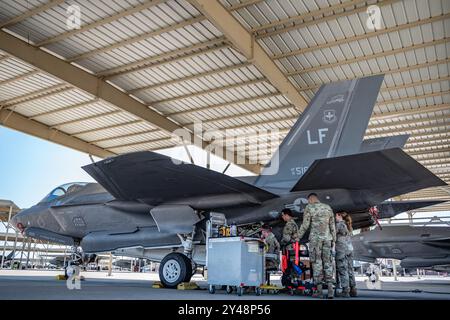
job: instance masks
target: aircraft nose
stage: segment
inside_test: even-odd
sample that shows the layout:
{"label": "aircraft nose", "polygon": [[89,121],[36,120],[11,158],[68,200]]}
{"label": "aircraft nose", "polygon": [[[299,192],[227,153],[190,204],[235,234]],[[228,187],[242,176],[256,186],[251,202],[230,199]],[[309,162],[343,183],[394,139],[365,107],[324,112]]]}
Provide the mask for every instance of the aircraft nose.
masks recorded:
{"label": "aircraft nose", "polygon": [[26,215],[26,211],[28,210],[22,210],[12,217],[10,222],[12,226],[21,232],[23,232],[25,228],[25,225],[23,217]]}

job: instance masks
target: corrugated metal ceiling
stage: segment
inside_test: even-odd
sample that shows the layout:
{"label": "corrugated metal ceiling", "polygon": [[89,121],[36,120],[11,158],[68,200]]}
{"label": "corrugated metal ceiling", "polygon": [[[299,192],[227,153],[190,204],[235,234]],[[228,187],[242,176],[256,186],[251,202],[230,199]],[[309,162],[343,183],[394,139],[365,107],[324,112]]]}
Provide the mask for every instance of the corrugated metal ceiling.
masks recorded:
{"label": "corrugated metal ceiling", "polygon": [[[388,0],[384,1],[292,0],[239,1],[221,0],[222,4],[250,31],[305,99],[309,101],[322,83],[385,72],[385,78],[366,137],[375,137],[404,133],[412,135],[405,150],[431,170],[439,169],[439,175],[449,182],[450,99],[449,74],[450,1],[441,0]],[[30,42],[105,79],[179,125],[190,128],[194,122],[202,120],[204,129],[235,129],[252,128],[279,129],[282,139],[300,113],[264,76],[257,68],[233,47],[219,30],[189,3],[183,0],[151,1],[76,1],[81,8],[82,25],[80,30],[67,30],[66,21],[68,3],[61,3],[6,26],[5,30],[21,36]],[[36,69],[31,65],[0,52],[0,105],[28,118],[114,153],[157,149],[173,146],[175,142],[168,133],[109,103],[96,98]],[[0,3],[0,26],[44,4],[48,1],[17,1],[7,0]],[[383,27],[376,32],[366,29],[366,7],[376,3],[381,9]],[[256,158],[259,140],[251,138],[250,158]],[[269,155],[258,159],[261,164],[269,160]],[[410,111],[423,109],[419,114]],[[393,113],[392,117],[382,118]]]}

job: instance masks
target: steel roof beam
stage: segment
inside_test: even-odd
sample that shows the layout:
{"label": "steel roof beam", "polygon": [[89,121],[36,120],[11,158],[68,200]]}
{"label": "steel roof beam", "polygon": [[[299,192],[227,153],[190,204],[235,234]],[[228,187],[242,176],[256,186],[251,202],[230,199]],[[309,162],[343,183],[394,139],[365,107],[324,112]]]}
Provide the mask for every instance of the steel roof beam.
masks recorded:
{"label": "steel roof beam", "polygon": [[[256,38],[259,39],[268,37],[272,37],[279,34],[286,33],[292,30],[296,30],[301,28],[326,22],[332,20],[336,20],[340,18],[366,12],[368,6],[360,6],[362,7],[355,8],[338,13],[333,12],[333,10],[330,11],[330,8],[326,8],[317,10],[318,15],[322,15],[322,17],[315,19],[311,19],[307,21],[301,21],[301,23],[295,24],[291,26],[276,30],[267,32],[257,36]],[[374,3],[379,7],[392,4],[400,0],[389,0],[381,1],[379,0]],[[301,16],[292,17],[292,19],[302,20]],[[324,13],[328,13],[328,15],[324,17]],[[353,5],[349,2],[348,7]],[[359,2],[356,3],[359,4]]]}
{"label": "steel roof beam", "polygon": [[63,40],[67,38],[95,28],[117,20],[129,15],[132,15],[141,11],[152,7],[160,4],[166,2],[166,0],[150,0],[152,1],[147,1],[139,5],[130,7],[112,15],[82,26],[78,29],[74,29],[63,33],[51,38],[46,39],[36,44],[37,47],[45,46],[49,44]]}
{"label": "steel roof beam", "polygon": [[99,143],[113,140],[117,140],[127,138],[134,137],[142,135],[154,133],[158,132],[162,132],[158,129],[154,129],[150,130],[147,130],[134,133],[130,133],[116,136],[105,138],[96,139],[91,141],[88,142],[96,144]]}
{"label": "steel roof beam", "polygon": [[[171,80],[164,82],[145,86],[133,89],[130,90],[130,93],[135,93],[140,91],[157,89],[158,88],[191,80],[204,77],[211,75],[229,71],[249,66],[252,64],[246,62],[240,64],[222,68],[223,69],[217,69],[178,79]],[[391,69],[387,71],[380,72],[374,74],[388,74],[399,73],[412,70],[429,67],[450,62],[450,58],[445,58],[447,59],[443,59],[416,65],[404,67],[396,69]],[[317,90],[321,85],[314,85],[306,87],[302,88],[299,88],[298,91]],[[394,90],[393,86],[390,90]],[[382,88],[381,91],[386,90]],[[416,84],[419,85],[419,83]]]}
{"label": "steel roof beam", "polygon": [[[418,156],[431,154],[446,153],[450,153],[450,147],[445,147],[444,148],[442,144],[437,147],[441,147],[438,149],[432,149],[416,151],[411,151],[410,149],[406,148],[402,148],[402,150],[412,156],[413,155]],[[248,145],[245,149],[250,151],[255,152],[259,151],[257,146],[252,145]],[[446,158],[450,158],[450,154],[449,156]],[[268,143],[267,141],[266,144]],[[264,152],[266,151],[261,151]]]}
{"label": "steel roof beam", "polygon": [[[436,138],[436,137],[424,139],[417,139],[413,141],[410,142],[408,139],[408,141],[405,145],[404,150],[410,150],[425,149],[437,147],[441,147],[444,143],[450,142],[450,134],[446,137]],[[441,142],[443,141],[448,141],[446,142]]]}
{"label": "steel roof beam", "polygon": [[[289,132],[291,128],[288,128],[278,128],[276,133],[272,132],[267,134],[253,134],[245,135],[245,137],[235,136],[228,139],[223,139],[230,142],[234,140],[253,139],[264,136],[271,135],[276,135],[282,138]],[[450,131],[445,127],[450,126],[450,124],[446,125],[438,126],[435,125],[431,126],[433,128],[437,127],[439,128],[444,127],[445,129],[433,132],[419,133],[409,133],[411,138],[420,139],[423,137],[427,137],[439,135],[447,135]],[[374,134],[366,134],[364,138],[367,139],[380,137],[391,136],[397,134],[405,133],[409,130],[402,130],[382,132],[372,133]],[[429,125],[424,129],[428,129],[431,127]],[[416,130],[423,129],[424,128],[419,128]],[[440,137],[435,138],[440,140]]]}
{"label": "steel roof beam", "polygon": [[[112,104],[165,131],[172,133],[178,129],[183,129],[182,127],[156,112],[119,89],[94,75],[87,72],[40,49],[30,45],[23,41],[4,31],[0,31],[0,49],[72,85],[75,87]],[[254,172],[259,172],[259,167],[251,164],[241,159],[239,165]],[[239,159],[239,155],[235,153],[231,154],[225,149],[223,155],[230,159]],[[192,133],[188,133],[192,141],[194,141]],[[207,143],[203,142],[200,147],[205,147]]]}
{"label": "steel roof beam", "polygon": [[117,48],[132,44],[153,37],[176,30],[177,30],[201,21],[205,19],[203,16],[200,16],[182,21],[159,29],[148,32],[126,39],[122,41],[118,42],[102,47],[65,59],[70,62],[74,62],[82,60],[93,56],[102,53],[113,50]]}
{"label": "steel roof beam", "polygon": [[135,94],[139,92],[149,90],[153,90],[170,85],[181,83],[186,81],[193,80],[204,77],[208,76],[222,73],[239,69],[251,66],[251,64],[247,62],[236,64],[221,68],[207,71],[184,77],[171,80],[164,82],[143,86],[138,88],[130,89],[128,92],[131,94]]}
{"label": "steel roof beam", "polygon": [[181,62],[185,60],[201,56],[224,49],[229,48],[229,45],[225,44],[221,44],[214,47],[206,48],[202,50],[193,52],[188,54],[177,57],[170,60],[165,61],[154,64],[148,64],[144,66],[130,70],[124,71],[118,74],[110,75],[106,75],[104,78],[108,80],[113,79],[118,76],[135,72],[139,72],[155,67],[159,67],[178,62]]}
{"label": "steel roof beam", "polygon": [[104,113],[92,115],[75,119],[55,124],[49,127],[53,129],[56,128],[60,128],[64,126],[70,125],[86,121],[93,120],[100,118],[109,116],[114,115],[125,112],[124,110],[118,109],[120,110],[109,111]]}
{"label": "steel roof beam", "polygon": [[325,65],[321,65],[294,71],[286,73],[286,76],[291,77],[296,75],[300,75],[321,70],[335,68],[341,66],[379,58],[394,55],[399,53],[403,53],[407,51],[411,51],[420,49],[431,46],[435,46],[440,44],[444,44],[449,42],[450,38],[447,37],[442,39],[425,42],[418,44],[414,44],[410,46],[384,51],[376,53],[369,55],[365,55],[354,58],[336,62],[337,63],[330,63]]}
{"label": "steel roof beam", "polygon": [[23,103],[43,98],[57,94],[62,92],[69,91],[74,89],[73,87],[65,83],[60,83],[62,84],[57,84],[52,86],[35,91],[3,101],[0,101],[0,105],[7,107],[12,107],[17,105]]}
{"label": "steel roof beam", "polygon": [[[443,20],[450,18],[450,13],[436,16],[429,18],[418,20],[417,21],[403,24],[393,27],[388,28],[384,28],[366,33],[354,36],[333,41],[327,42],[317,45],[290,51],[286,53],[278,54],[272,56],[273,59],[280,59],[304,54],[310,52],[322,49],[329,48],[343,44],[345,44],[374,37],[404,30]],[[299,28],[303,28],[305,25],[299,25]],[[263,37],[266,35],[260,35]]]}
{"label": "steel roof beam", "polygon": [[[54,37],[46,39],[36,44],[37,47],[45,46],[49,44],[57,42],[93,29],[97,27],[103,26],[107,24],[128,16],[138,13],[144,10],[148,9],[168,1],[166,0],[150,0],[141,4],[127,8],[110,16],[101,19],[85,25],[77,29],[71,30],[60,34]],[[232,11],[238,10],[262,1],[264,0],[251,0],[245,2],[230,6],[228,9]],[[43,11],[47,9],[45,4],[39,11]],[[65,0],[60,0],[58,1],[51,1],[57,3],[61,3]],[[32,13],[28,13],[28,17],[37,13],[37,12]],[[51,7],[49,4],[46,6]]]}
{"label": "steel roof beam", "polygon": [[237,104],[253,102],[258,100],[271,98],[275,97],[279,97],[283,96],[279,93],[277,92],[275,93],[271,93],[264,95],[251,97],[232,101],[213,105],[209,105],[189,110],[177,111],[170,113],[169,113],[165,115],[170,117],[188,114],[197,112],[213,110],[222,108],[226,106],[235,105]]}
{"label": "steel roof beam", "polygon": [[[394,133],[410,132],[419,130],[430,129],[440,127],[446,127],[450,126],[450,121],[445,123],[437,123],[429,125],[424,125],[412,127],[408,127],[399,129],[392,130],[384,130],[381,132],[377,131],[373,131],[374,128],[369,128],[366,132],[366,137],[370,137],[375,135],[384,134],[384,135]],[[251,123],[243,125],[232,126],[228,126],[223,128],[216,128],[216,130],[235,130],[251,128],[256,129],[255,126],[274,123],[271,120],[269,121],[265,121],[257,123]],[[297,118],[286,118],[278,121],[286,121],[290,120],[293,121]],[[392,127],[397,124],[392,124],[393,125],[383,127],[383,129]],[[289,130],[291,127],[279,128],[282,129]],[[420,123],[420,119],[414,123]]]}
{"label": "steel roof beam", "polygon": [[137,119],[139,120],[132,120],[127,122],[104,126],[102,127],[86,129],[87,130],[78,131],[71,133],[71,135],[76,136],[82,135],[85,134],[96,133],[100,131],[108,130],[133,125],[133,124],[144,123],[145,121],[141,119]]}
{"label": "steel roof beam", "polygon": [[[209,121],[207,121],[208,123],[217,122],[230,119],[259,114],[266,112],[272,112],[278,110],[282,111],[293,107],[289,106],[284,106],[277,109],[268,109],[242,113],[230,116],[215,118]],[[402,125],[406,124],[415,123],[422,121],[423,122],[442,119],[442,116],[436,116],[423,119],[416,119],[404,121],[398,121],[386,124],[375,124],[369,125],[368,130],[373,129]],[[245,127],[262,125],[276,123],[282,121],[294,121],[298,119],[298,115],[294,117],[287,117],[267,120],[259,122],[245,124],[233,127],[217,128],[220,129],[236,129]],[[428,94],[421,96],[402,98],[402,101],[410,100],[423,99],[439,95],[447,94],[450,92],[445,92],[443,93],[438,93]],[[228,105],[237,103],[227,103],[209,107],[215,108],[219,108]],[[396,103],[398,99],[394,99],[385,102],[384,104]],[[194,123],[184,123],[183,126],[188,126]],[[371,120],[376,120],[376,115],[371,118]],[[207,106],[204,110],[210,110]],[[253,98],[257,100],[257,97]]]}
{"label": "steel roof beam", "polygon": [[25,11],[24,13],[5,22],[0,24],[0,29],[3,28],[16,24],[32,16],[47,10],[64,2],[64,0],[53,0],[41,5],[36,7],[30,10]]}
{"label": "steel roof beam", "polygon": [[[392,135],[404,133],[408,133],[411,134],[412,132],[416,132],[420,130],[434,129],[441,128],[446,128],[450,127],[450,123],[446,122],[448,123],[418,126],[405,128],[397,129],[394,130],[392,129],[385,131],[380,132],[366,133],[366,137],[368,138],[377,136],[382,135],[386,136],[387,135]],[[432,132],[428,133],[431,134],[435,134]],[[439,131],[442,132],[446,132],[444,131]],[[420,135],[424,135],[423,133]]]}
{"label": "steel roof beam", "polygon": [[232,5],[227,8],[228,10],[233,11],[239,10],[247,7],[261,2],[264,2],[264,0],[244,0],[240,2],[242,3],[236,3]]}
{"label": "steel roof beam", "polygon": [[[450,136],[446,137],[444,136],[440,136],[436,137],[437,134],[443,134],[447,133],[447,131],[443,131],[439,133],[421,134],[415,135],[411,135],[409,140],[406,145],[408,145],[412,143],[419,143],[429,141],[443,140],[450,139]],[[130,134],[128,134],[121,136],[101,139],[94,141],[90,142],[94,143],[118,139],[123,138],[138,136],[142,134],[150,133],[156,131],[152,130],[154,131],[147,131]],[[287,129],[283,130],[282,129],[280,134],[286,134],[289,130]],[[434,136],[431,138],[423,139],[424,135],[425,137]],[[283,107],[283,109],[286,108],[294,108],[291,106],[287,106],[289,107]],[[421,148],[427,146],[427,145],[423,146],[419,146],[416,148]],[[380,133],[380,135],[384,135],[384,133]],[[442,143],[438,144],[442,146]],[[415,139],[416,140],[411,140],[411,139]]]}
{"label": "steel roof beam", "polygon": [[[267,82],[267,79],[263,78],[259,78],[261,79],[252,80],[220,87],[205,90],[169,98],[163,100],[153,101],[152,104],[155,105],[162,103],[166,103],[180,100],[209,94],[224,91],[231,89],[238,88],[243,86]],[[391,91],[395,90],[408,88],[413,87],[450,80],[450,76],[435,79],[431,79],[418,82],[409,83],[392,87],[384,87],[379,91]],[[442,107],[436,109],[436,111],[444,110],[450,108],[450,105],[441,105],[443,106],[447,106],[446,108]],[[300,91],[304,92],[311,89],[312,87],[308,88]],[[315,86],[316,89],[321,86]],[[196,109],[192,109],[193,113]],[[429,111],[432,112],[432,110]]]}
{"label": "steel roof beam", "polygon": [[42,139],[50,141],[73,149],[103,158],[116,155],[114,153],[93,145],[74,137],[56,130],[51,129],[45,125],[36,121],[27,119],[27,118],[17,113],[10,110],[2,109],[4,110],[0,110],[0,124],[6,127],[26,133]]}
{"label": "steel roof beam", "polygon": [[11,84],[11,83],[19,81],[25,79],[34,75],[39,74],[40,71],[38,70],[34,70],[27,72],[5,80],[0,81],[0,86],[7,85]]}
{"label": "steel roof beam", "polygon": [[0,55],[0,62],[2,62],[11,58],[11,56],[9,55]]}
{"label": "steel roof beam", "polygon": [[[363,74],[359,76],[366,76],[379,75],[384,74],[384,75],[401,73],[423,68],[428,68],[430,67],[448,63],[450,62],[450,58],[444,58],[446,59],[441,59],[429,62],[416,64],[398,68],[391,68],[388,70],[383,71],[379,72],[375,72],[368,74]],[[321,86],[319,85],[313,85],[311,86],[299,88],[299,90],[316,90]],[[345,76],[347,77],[340,79],[343,80],[352,80],[353,78],[354,77],[349,77]],[[381,88],[382,92],[386,88]],[[327,83],[323,83],[321,84],[325,84]]]}
{"label": "steel roof beam", "polygon": [[[441,153],[449,153],[450,151],[450,147],[442,148],[443,147],[435,149],[431,149],[416,151],[411,151],[407,149],[404,149],[404,151],[408,153],[410,155],[423,155]],[[450,154],[449,156],[446,158],[450,158]]]}
{"label": "steel roof beam", "polygon": [[130,63],[105,70],[97,73],[97,76],[102,76],[106,78],[110,78],[118,76],[132,72],[138,70],[143,67],[149,67],[160,66],[160,65],[179,60],[181,58],[187,58],[193,55],[198,50],[202,50],[206,48],[224,43],[225,39],[222,37],[211,40],[203,42],[198,43],[187,47],[181,48],[175,50],[162,53],[158,55],[152,56],[139,60]]}
{"label": "steel roof beam", "polygon": [[[433,83],[441,81],[445,81],[450,79],[450,77],[442,77],[444,78],[433,79],[427,80],[420,82],[411,83],[393,87],[386,87],[381,89],[380,91],[390,91],[402,88],[413,87]],[[208,107],[201,107],[199,108],[192,109],[179,112],[168,113],[167,115],[189,114],[205,110],[208,110]],[[310,86],[299,90],[300,91],[314,90],[319,88],[321,85]],[[428,112],[439,111],[447,109],[448,104],[442,105],[439,108],[437,105],[435,110],[431,110]],[[412,68],[408,67],[409,71],[410,70],[426,67],[429,65],[427,64],[423,64],[421,65],[417,65]],[[432,65],[443,63],[450,61],[449,59],[445,59],[438,63],[434,62],[430,65]],[[166,100],[172,101],[179,100],[175,97]],[[378,114],[374,116],[380,115],[380,119],[383,114]],[[227,104],[220,104],[223,106],[227,106]],[[204,94],[208,93],[204,90]],[[157,101],[154,103],[158,103],[161,101]],[[404,113],[407,115],[409,111]],[[411,114],[415,114],[415,112],[411,112]],[[198,95],[195,92],[194,96]],[[386,117],[389,117],[386,113]],[[395,113],[394,117],[397,116]],[[388,73],[393,73],[392,71]],[[425,112],[429,111],[424,110]],[[188,95],[185,96],[188,97]]]}
{"label": "steel roof beam", "polygon": [[210,20],[226,37],[248,60],[254,64],[273,86],[277,88],[299,111],[303,111],[307,105],[307,101],[302,97],[298,91],[282,72],[261,46],[254,38],[252,34],[244,28],[234,16],[228,11],[216,0],[187,0],[192,4]]}
{"label": "steel roof beam", "polygon": [[62,112],[69,111],[75,109],[84,107],[100,101],[100,99],[98,98],[94,98],[94,99],[83,102],[73,105],[71,105],[64,107],[48,111],[36,114],[28,118],[34,120],[40,117],[46,116]]}
{"label": "steel roof beam", "polygon": [[142,145],[153,144],[170,140],[173,138],[167,137],[166,138],[150,139],[145,141],[141,141],[132,143],[121,144],[117,145],[109,146],[108,149],[111,150],[122,148],[139,146]]}
{"label": "steel roof beam", "polygon": [[[442,130],[440,130],[431,132],[419,133],[410,133],[410,138],[417,139],[421,139],[425,137],[432,137],[438,139],[442,139],[442,135],[448,135],[449,131],[446,129]],[[395,133],[395,131],[391,131],[378,133],[371,134],[370,136],[365,136],[365,138],[368,138],[385,136],[389,135],[390,136],[395,134],[405,132],[397,130]],[[437,136],[439,137],[434,137]]]}
{"label": "steel roof beam", "polygon": [[[411,110],[406,110],[399,112],[390,112],[379,115],[378,114],[372,115],[370,121],[383,119],[401,116],[405,116],[417,114],[425,114],[429,112],[434,112],[438,111],[449,110],[449,105],[439,105],[432,107],[423,107]],[[254,115],[259,115],[262,113],[278,111],[294,110],[294,106],[290,105],[282,105],[275,108],[264,109],[260,109],[253,111],[235,114],[233,115],[216,118],[209,120],[203,120],[202,122],[210,123],[233,119]],[[248,99],[240,100],[234,102],[212,105],[205,107],[170,114],[167,115],[170,116],[180,114],[184,114],[201,111],[203,110],[208,111],[212,109],[219,109],[223,107],[241,103],[255,101],[249,98]],[[277,96],[277,94],[270,94],[265,96],[259,96],[252,99],[263,99]],[[287,120],[295,120],[299,117],[294,117],[290,118],[284,118],[277,120],[273,120],[273,122]],[[427,121],[429,119],[433,120],[443,118],[440,116],[436,116],[431,118],[423,119],[423,121]],[[182,125],[191,125],[194,123],[186,123]],[[415,120],[414,123],[419,120]]]}
{"label": "steel roof beam", "polygon": [[157,105],[190,98],[201,96],[205,95],[224,91],[244,87],[242,86],[247,86],[255,84],[259,84],[268,81],[264,78],[256,78],[258,79],[246,81],[223,86],[217,87],[210,89],[195,92],[177,96],[161,100],[153,101],[153,105]]}
{"label": "steel roof beam", "polygon": [[420,114],[425,114],[433,112],[437,112],[441,111],[450,110],[450,104],[442,104],[438,105],[427,106],[411,109],[409,109],[400,111],[381,113],[376,114],[372,115],[371,120],[383,120],[395,118],[400,116],[404,116]]}
{"label": "steel roof beam", "polygon": [[450,164],[450,157],[440,157],[429,159],[419,159],[415,157],[416,160],[424,165],[428,166],[443,165]]}
{"label": "steel roof beam", "polygon": [[[312,23],[316,24],[321,22],[325,18],[326,20],[325,14],[329,14],[334,15],[336,11],[341,10],[345,10],[340,14],[346,14],[348,15],[356,13],[354,11],[358,5],[363,4],[361,8],[366,7],[366,0],[361,1],[346,1],[333,5],[329,5],[328,7],[322,8],[298,15],[296,16],[290,17],[252,28],[251,31],[255,33],[258,33],[257,38],[267,37],[270,32],[266,32],[262,33],[260,32],[264,31],[288,24],[295,24],[291,27],[297,26],[299,29],[306,23]],[[285,29],[276,29],[272,32],[279,32]],[[301,24],[295,25],[296,22],[300,22]],[[315,19],[313,18],[320,16],[320,18]],[[348,8],[352,9],[346,10]]]}

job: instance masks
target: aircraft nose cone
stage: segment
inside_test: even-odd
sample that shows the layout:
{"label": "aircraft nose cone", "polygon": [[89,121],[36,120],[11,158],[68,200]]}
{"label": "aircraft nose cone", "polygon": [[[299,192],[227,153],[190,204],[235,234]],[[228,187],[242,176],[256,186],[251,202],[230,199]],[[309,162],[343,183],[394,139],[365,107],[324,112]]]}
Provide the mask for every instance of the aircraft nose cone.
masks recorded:
{"label": "aircraft nose cone", "polygon": [[26,210],[22,210],[12,217],[10,222],[12,226],[21,232],[23,232],[26,226],[23,219],[24,213]]}

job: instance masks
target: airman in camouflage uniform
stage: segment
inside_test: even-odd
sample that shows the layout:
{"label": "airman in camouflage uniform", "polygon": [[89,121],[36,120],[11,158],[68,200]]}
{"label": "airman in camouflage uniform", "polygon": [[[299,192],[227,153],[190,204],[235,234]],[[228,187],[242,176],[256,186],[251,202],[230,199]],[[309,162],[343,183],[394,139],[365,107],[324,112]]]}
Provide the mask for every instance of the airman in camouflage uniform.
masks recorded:
{"label": "airman in camouflage uniform", "polygon": [[329,205],[320,202],[316,194],[313,193],[308,196],[308,204],[304,210],[303,221],[298,233],[298,238],[301,239],[307,230],[310,228],[309,240],[310,260],[312,264],[314,281],[317,286],[317,290],[314,294],[315,297],[322,297],[322,289],[323,283],[327,283],[328,288],[328,298],[332,299],[334,295],[333,284],[333,274],[332,251],[336,238],[335,224],[333,211]]}
{"label": "airman in camouflage uniform", "polygon": [[298,241],[298,227],[294,220],[292,216],[292,212],[290,209],[286,208],[287,209],[283,209],[281,213],[281,217],[286,223],[283,229],[282,233],[281,246],[290,250],[290,249],[294,248],[292,244]]}
{"label": "airman in camouflage uniform", "polygon": [[[353,283],[350,285],[350,270],[353,271],[353,267],[349,264],[353,261],[348,259],[352,252],[351,253],[350,247],[351,243],[350,234],[346,225],[342,218],[339,214],[336,214],[336,267],[340,285],[342,288],[342,293],[335,295],[337,296],[346,297],[346,298],[350,297],[350,286],[354,288],[355,284]],[[354,281],[353,276],[352,279]]]}
{"label": "airman in camouflage uniform", "polygon": [[280,245],[274,234],[272,232],[270,227],[266,225],[265,224],[262,228],[262,238],[264,239],[265,245],[265,252],[268,258],[266,258],[266,269],[278,269],[279,263],[279,259]]}

